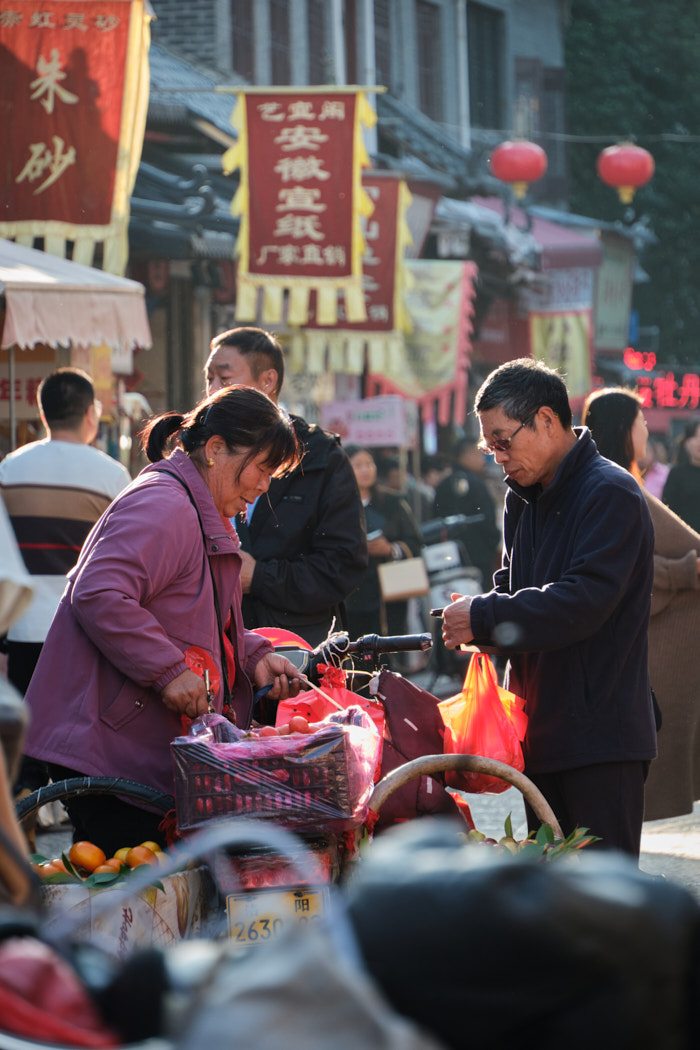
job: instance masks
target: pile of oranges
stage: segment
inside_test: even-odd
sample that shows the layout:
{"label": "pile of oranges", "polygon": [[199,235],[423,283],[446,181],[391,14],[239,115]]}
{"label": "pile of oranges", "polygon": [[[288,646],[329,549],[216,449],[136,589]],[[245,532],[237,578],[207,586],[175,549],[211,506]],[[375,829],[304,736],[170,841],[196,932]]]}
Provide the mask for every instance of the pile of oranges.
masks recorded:
{"label": "pile of oranges", "polygon": [[101,848],[89,841],[80,841],[73,843],[67,854],[69,866],[65,862],[66,855],[31,865],[35,872],[42,878],[60,874],[76,874],[82,878],[86,878],[91,875],[102,875],[111,874],[116,876],[143,865],[157,866],[163,862],[165,854],[158,843],[149,840],[133,847],[124,847],[116,851],[109,859]]}

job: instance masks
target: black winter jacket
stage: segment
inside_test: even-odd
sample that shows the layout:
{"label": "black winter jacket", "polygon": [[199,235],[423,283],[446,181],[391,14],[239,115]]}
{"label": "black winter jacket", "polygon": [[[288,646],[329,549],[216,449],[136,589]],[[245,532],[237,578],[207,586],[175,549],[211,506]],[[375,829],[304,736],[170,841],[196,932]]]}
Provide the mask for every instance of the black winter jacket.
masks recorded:
{"label": "black winter jacket", "polygon": [[[388,542],[400,544],[404,558],[420,555],[423,546],[418,524],[407,500],[400,494],[381,486],[374,486],[371,499],[364,509],[368,535],[380,528]],[[357,589],[348,600],[348,611],[351,621],[351,634],[366,633],[384,633],[380,610],[381,604],[381,595],[377,568],[386,558],[370,557],[368,567]],[[397,619],[390,615],[388,619],[401,626],[387,626],[389,633],[406,633],[405,615],[407,602],[391,602],[387,613],[394,611],[400,606]]]}
{"label": "black winter jacket", "polygon": [[483,478],[462,466],[456,466],[450,475],[442,480],[436,488],[433,510],[434,517],[445,517],[453,515],[463,515],[470,517],[483,516],[481,521],[474,521],[463,526],[459,538],[463,544],[470,563],[477,567],[481,573],[483,590],[491,588],[496,564],[496,555],[501,542],[500,532],[496,524],[496,509],[487,485]]}
{"label": "black winter jacket", "polygon": [[511,650],[507,687],[527,700],[528,728],[524,748],[526,773],[549,772],[609,761],[648,760],[656,755],[656,736],[648,677],[647,636],[653,573],[653,528],[644,497],[635,479],[626,471],[599,455],[588,428],[576,428],[578,442],[563,460],[550,487],[542,491],[539,485],[524,489],[512,482],[505,501],[503,564],[495,576],[495,591],[472,600],[471,615],[474,637],[496,641]]}
{"label": "black winter jacket", "polygon": [[665,483],[662,495],[663,502],[667,505],[687,524],[696,531],[700,531],[700,468],[690,463],[681,463],[671,468]]}
{"label": "black winter jacket", "polygon": [[292,417],[296,433],[306,451],[299,467],[285,478],[272,480],[267,496],[259,498],[250,524],[236,522],[243,549],[252,554],[256,561],[250,592],[242,601],[245,627],[276,626],[292,630],[314,646],[326,638],[335,615],[337,629],[341,629],[342,603],[361,581],[368,561],[363,509],[353,470],[338,437],[298,417]]}

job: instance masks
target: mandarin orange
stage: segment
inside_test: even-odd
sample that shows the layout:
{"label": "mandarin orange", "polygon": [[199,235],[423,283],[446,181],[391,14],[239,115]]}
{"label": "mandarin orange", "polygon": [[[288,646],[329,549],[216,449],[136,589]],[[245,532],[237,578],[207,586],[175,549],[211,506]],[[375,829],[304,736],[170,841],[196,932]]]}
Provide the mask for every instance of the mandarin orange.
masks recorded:
{"label": "mandarin orange", "polygon": [[103,864],[106,859],[106,855],[103,850],[94,844],[88,841],[80,841],[72,844],[68,852],[68,856],[71,862],[74,866],[90,873],[97,867]]}

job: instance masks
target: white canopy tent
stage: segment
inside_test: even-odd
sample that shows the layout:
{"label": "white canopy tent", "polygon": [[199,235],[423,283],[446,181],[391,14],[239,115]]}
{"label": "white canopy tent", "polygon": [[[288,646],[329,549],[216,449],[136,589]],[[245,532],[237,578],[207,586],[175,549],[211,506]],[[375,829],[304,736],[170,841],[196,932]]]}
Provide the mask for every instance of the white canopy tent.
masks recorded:
{"label": "white canopy tent", "polygon": [[105,343],[118,353],[130,352],[134,347],[151,348],[152,339],[145,303],[145,290],[139,282],[119,277],[5,240],[0,240],[0,294],[5,298],[5,321],[0,340],[0,347],[9,350],[10,408],[11,445],[15,448],[16,430],[14,403],[14,347],[32,348],[39,343],[54,347],[71,345],[98,346]]}

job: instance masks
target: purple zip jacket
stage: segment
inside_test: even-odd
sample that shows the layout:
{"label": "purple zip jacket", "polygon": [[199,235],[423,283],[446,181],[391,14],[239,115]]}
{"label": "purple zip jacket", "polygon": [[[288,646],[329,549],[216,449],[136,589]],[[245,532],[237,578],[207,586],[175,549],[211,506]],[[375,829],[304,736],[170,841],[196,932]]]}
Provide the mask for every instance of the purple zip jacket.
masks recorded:
{"label": "purple zip jacket", "polygon": [[[115,499],[89,534],[62,597],[25,698],[32,712],[24,753],[86,774],[118,776],[134,779],[172,795],[174,788],[169,742],[183,731],[180,717],[166,708],[159,695],[163,687],[188,668],[183,654],[192,644],[205,650],[220,668],[220,647],[209,564],[213,570],[223,622],[231,609],[230,635],[236,655],[236,672],[231,694],[238,724],[247,728],[252,717],[253,689],[250,679],[260,658],[273,649],[268,641],[244,629],[242,622],[239,543],[234,529],[218,513],[209,489],[185,452],[177,449],[169,459],[149,466]],[[201,516],[206,548],[196,512],[183,485],[171,473],[187,484]],[[213,707],[220,712],[223,692],[220,685]]]}

